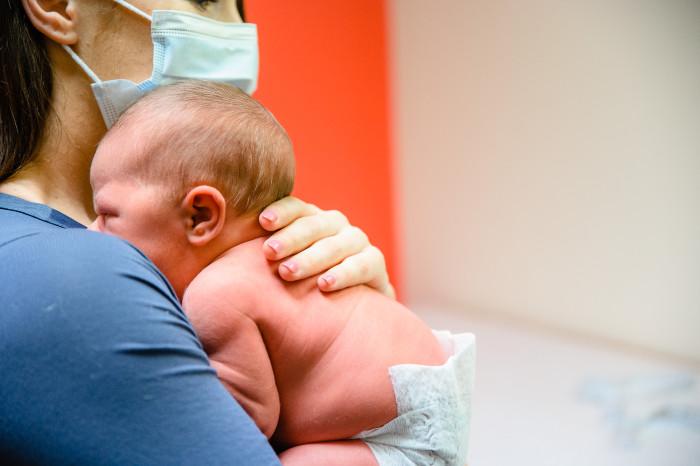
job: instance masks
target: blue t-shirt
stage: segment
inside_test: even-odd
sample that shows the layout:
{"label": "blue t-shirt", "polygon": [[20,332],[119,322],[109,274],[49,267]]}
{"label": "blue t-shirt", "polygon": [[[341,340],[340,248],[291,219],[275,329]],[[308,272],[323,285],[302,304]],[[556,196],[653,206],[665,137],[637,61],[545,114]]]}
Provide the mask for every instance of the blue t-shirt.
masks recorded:
{"label": "blue t-shirt", "polygon": [[122,240],[85,230],[83,226],[55,210],[0,193],[0,462],[15,464],[213,465],[224,464],[260,466],[280,464],[264,436],[219,382],[170,285],[152,263],[136,249]]}

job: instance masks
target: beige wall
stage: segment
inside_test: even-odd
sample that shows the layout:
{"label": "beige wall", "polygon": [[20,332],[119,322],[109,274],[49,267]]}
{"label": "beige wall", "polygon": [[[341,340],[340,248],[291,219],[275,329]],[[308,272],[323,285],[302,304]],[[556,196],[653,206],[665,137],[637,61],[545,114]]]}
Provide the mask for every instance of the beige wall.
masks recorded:
{"label": "beige wall", "polygon": [[619,340],[668,353],[700,358],[700,2],[693,0],[589,0],[576,2],[561,0],[392,0],[390,14],[393,31],[397,160],[399,164],[406,298],[410,304],[458,305],[464,309],[513,315],[552,326]]}

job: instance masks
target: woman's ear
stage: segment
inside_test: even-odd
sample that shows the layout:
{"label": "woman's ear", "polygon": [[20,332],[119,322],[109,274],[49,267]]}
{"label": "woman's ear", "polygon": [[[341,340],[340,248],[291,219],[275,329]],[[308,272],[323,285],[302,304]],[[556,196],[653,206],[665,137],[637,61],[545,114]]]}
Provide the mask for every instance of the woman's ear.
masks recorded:
{"label": "woman's ear", "polygon": [[188,192],[183,201],[183,208],[186,215],[186,232],[188,240],[193,246],[204,246],[219,236],[225,224],[226,218],[226,200],[218,189],[209,186],[201,185],[193,188]]}
{"label": "woman's ear", "polygon": [[36,29],[51,40],[59,44],[66,45],[75,44],[78,40],[78,35],[76,25],[75,4],[74,0],[21,0],[25,11],[28,17]]}

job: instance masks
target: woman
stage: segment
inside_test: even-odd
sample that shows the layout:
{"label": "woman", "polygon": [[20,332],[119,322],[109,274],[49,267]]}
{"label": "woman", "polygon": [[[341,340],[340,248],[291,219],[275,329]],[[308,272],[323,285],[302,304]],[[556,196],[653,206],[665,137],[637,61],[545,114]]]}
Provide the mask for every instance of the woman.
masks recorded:
{"label": "woman", "polygon": [[[143,91],[128,82],[160,85],[155,73],[148,79],[154,66],[149,19],[153,10],[167,10],[173,21],[201,21],[200,48],[219,46],[206,35],[219,25],[190,15],[233,23],[242,21],[234,0],[61,0],[1,0],[0,9],[0,193],[0,459],[14,463],[87,464],[277,464],[277,458],[247,416],[220,385],[167,282],[147,259],[126,243],[82,229],[94,217],[88,173],[94,148],[126,96]],[[392,295],[381,252],[369,244],[365,235],[337,212],[325,212],[294,198],[286,198],[268,207],[259,218],[263,227],[275,232],[260,251],[271,259],[283,259],[279,274],[286,280],[297,280],[329,269],[318,281],[325,292],[363,282]],[[257,58],[257,50],[249,49],[248,58]],[[97,83],[94,96],[90,86],[91,80]]]}

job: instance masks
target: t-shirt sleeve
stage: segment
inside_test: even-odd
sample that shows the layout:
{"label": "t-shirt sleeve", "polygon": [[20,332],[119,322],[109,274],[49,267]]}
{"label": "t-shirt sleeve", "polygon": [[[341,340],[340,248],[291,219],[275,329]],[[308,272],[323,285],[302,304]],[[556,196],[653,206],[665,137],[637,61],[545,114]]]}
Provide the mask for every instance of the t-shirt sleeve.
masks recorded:
{"label": "t-shirt sleeve", "polygon": [[268,465],[280,464],[266,440],[246,414],[221,385],[167,281],[143,255],[123,241],[92,232],[77,230],[62,230],[23,238],[0,248],[0,456],[17,464],[208,464]]}

